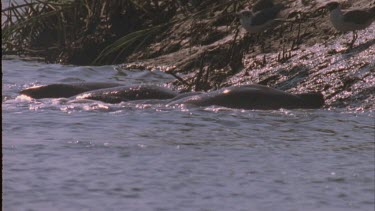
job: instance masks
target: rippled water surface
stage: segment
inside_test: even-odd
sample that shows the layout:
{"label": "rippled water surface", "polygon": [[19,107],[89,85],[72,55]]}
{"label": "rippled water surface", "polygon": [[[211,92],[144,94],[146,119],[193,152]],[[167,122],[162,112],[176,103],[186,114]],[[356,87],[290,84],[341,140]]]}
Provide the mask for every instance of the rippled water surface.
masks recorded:
{"label": "rippled water surface", "polygon": [[300,110],[254,111],[229,109],[214,107],[204,108],[166,107],[162,105],[146,105],[127,103],[112,105],[93,101],[83,102],[70,102],[66,99],[52,99],[33,100],[18,96],[18,92],[24,88],[41,84],[77,82],[83,81],[116,82],[127,84],[165,82],[174,79],[158,71],[150,72],[117,71],[115,66],[90,67],[62,66],[14,59],[3,61],[3,91],[2,95],[3,133],[3,210],[224,210],[338,210],[374,210],[375,172],[374,168],[375,158],[374,144],[375,132],[374,112],[368,111],[359,113],[342,110]]}

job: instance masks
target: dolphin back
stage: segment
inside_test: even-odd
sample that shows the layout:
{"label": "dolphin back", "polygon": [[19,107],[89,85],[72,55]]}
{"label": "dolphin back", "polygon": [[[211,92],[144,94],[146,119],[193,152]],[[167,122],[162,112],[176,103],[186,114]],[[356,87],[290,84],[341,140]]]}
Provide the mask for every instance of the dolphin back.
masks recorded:
{"label": "dolphin back", "polygon": [[306,109],[323,107],[324,103],[323,96],[319,93],[311,93],[296,95],[279,90],[264,86],[254,84],[256,85],[249,85],[225,88],[218,90],[198,95],[190,96],[170,102],[169,104],[183,104],[201,106],[221,106],[231,108],[244,109],[265,110],[278,109],[282,108],[289,109],[306,108]]}
{"label": "dolphin back", "polygon": [[313,92],[315,93],[309,93],[297,94],[296,96],[302,99],[303,104],[304,108],[314,109],[317,108],[321,108],[325,103],[324,98],[322,94],[317,92]]}
{"label": "dolphin back", "polygon": [[161,99],[159,100],[165,99],[169,99],[173,98],[177,96],[177,92],[167,88],[154,85],[138,85],[136,86],[123,86],[111,88],[95,90],[87,92],[74,96],[74,99],[87,99],[96,100],[108,103],[117,103],[136,100]]}
{"label": "dolphin back", "polygon": [[36,99],[47,98],[68,98],[78,94],[92,90],[100,89],[105,88],[120,86],[120,84],[114,83],[97,83],[91,82],[93,83],[87,82],[89,83],[81,83],[59,84],[53,84],[42,86],[28,88],[21,91],[20,90],[20,94],[28,96]]}

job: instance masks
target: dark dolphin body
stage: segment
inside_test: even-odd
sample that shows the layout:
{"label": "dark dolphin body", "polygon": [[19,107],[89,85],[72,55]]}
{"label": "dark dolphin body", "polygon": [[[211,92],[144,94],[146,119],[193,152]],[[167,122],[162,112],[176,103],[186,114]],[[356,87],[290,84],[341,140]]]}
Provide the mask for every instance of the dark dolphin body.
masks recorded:
{"label": "dark dolphin body", "polygon": [[123,86],[111,88],[95,90],[83,93],[73,97],[75,99],[87,99],[96,100],[108,103],[118,103],[126,101],[140,100],[157,99],[170,99],[175,97],[179,94],[167,88],[153,85],[138,85],[136,86]]}
{"label": "dark dolphin body", "polygon": [[229,87],[206,93],[196,92],[184,93],[180,94],[167,88],[153,85],[122,86],[118,84],[104,83],[79,83],[75,84],[54,84],[36,88],[29,88],[20,92],[34,98],[48,98],[71,97],[74,99],[87,99],[96,100],[108,103],[118,103],[126,101],[143,100],[148,100],[157,99],[168,105],[183,104],[201,106],[214,106],[212,105],[241,109],[255,109],[264,110],[285,108],[286,109],[294,109],[301,108],[310,109],[319,108],[324,105],[323,95],[319,93],[291,94],[283,91],[260,85],[249,85]]}
{"label": "dark dolphin body", "polygon": [[81,93],[93,90],[113,87],[120,86],[121,86],[121,84],[113,83],[101,83],[87,82],[86,83],[82,83],[60,84],[52,84],[48,85],[29,88],[21,91],[20,94],[22,94],[36,99],[47,98],[63,98],[61,97],[68,98],[74,96]]}
{"label": "dark dolphin body", "polygon": [[171,101],[168,105],[179,104],[183,104],[201,106],[211,106],[213,105],[241,109],[254,109],[265,110],[285,108],[286,109],[294,109],[301,108],[310,109],[323,107],[324,103],[323,95],[320,93],[310,93],[295,95],[283,91],[260,85],[246,85],[240,86],[230,87],[198,95],[189,96],[175,101]]}

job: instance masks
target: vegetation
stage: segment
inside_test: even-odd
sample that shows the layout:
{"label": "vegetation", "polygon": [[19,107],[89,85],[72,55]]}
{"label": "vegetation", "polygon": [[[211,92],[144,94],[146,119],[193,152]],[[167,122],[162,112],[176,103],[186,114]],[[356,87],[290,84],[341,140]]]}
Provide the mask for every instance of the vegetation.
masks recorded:
{"label": "vegetation", "polygon": [[2,26],[2,54],[22,54],[45,57],[47,62],[58,62],[76,64],[112,64],[126,62],[126,58],[133,53],[141,51],[153,41],[162,39],[166,32],[171,29],[173,24],[184,24],[203,17],[230,14],[237,10],[239,1],[213,0],[200,1],[188,0],[48,0],[24,0],[24,3],[11,2],[9,7],[2,10],[3,21]]}

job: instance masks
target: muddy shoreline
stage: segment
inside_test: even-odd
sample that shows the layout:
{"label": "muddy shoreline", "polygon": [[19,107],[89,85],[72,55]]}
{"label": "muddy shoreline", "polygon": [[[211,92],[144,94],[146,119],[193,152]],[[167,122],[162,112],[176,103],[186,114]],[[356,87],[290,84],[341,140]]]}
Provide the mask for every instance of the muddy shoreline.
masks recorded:
{"label": "muddy shoreline", "polygon": [[[294,1],[285,1],[288,8],[283,13],[283,17],[298,16],[295,23],[286,23],[280,24],[275,29],[267,31],[261,35],[265,45],[265,50],[257,39],[248,35],[245,30],[240,27],[237,19],[232,23],[232,27],[220,26],[215,26],[206,34],[209,38],[202,36],[200,43],[205,42],[211,38],[211,43],[182,47],[176,51],[155,57],[149,56],[162,49],[163,43],[177,43],[172,37],[180,38],[188,30],[182,30],[180,25],[173,29],[174,35],[150,46],[144,52],[132,55],[129,59],[129,63],[122,65],[123,68],[140,69],[157,69],[175,75],[177,79],[171,83],[181,90],[198,91],[206,91],[228,86],[257,83],[297,94],[299,93],[317,91],[322,92],[325,98],[327,108],[332,107],[360,110],[364,109],[375,110],[375,23],[364,30],[358,32],[359,36],[353,49],[348,49],[345,43],[350,41],[352,33],[341,34],[335,31],[328,19],[327,11],[320,9],[321,4],[312,1],[303,5]],[[368,7],[373,4],[363,0],[350,4],[343,4],[345,8],[356,7]],[[202,20],[201,24],[215,25],[215,20]],[[192,39],[191,33],[187,39]],[[192,40],[185,40],[189,44]]]}

